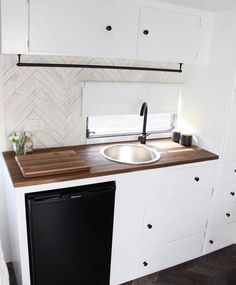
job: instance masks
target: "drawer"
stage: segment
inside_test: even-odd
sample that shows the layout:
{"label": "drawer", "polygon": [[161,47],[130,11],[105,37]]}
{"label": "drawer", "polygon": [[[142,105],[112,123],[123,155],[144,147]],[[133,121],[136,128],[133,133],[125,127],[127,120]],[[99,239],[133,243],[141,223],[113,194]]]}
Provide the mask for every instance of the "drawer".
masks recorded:
{"label": "drawer", "polygon": [[235,182],[236,184],[236,161],[229,161],[231,162],[226,162],[221,164],[220,167],[220,184],[233,183]]}
{"label": "drawer", "polygon": [[201,251],[204,239],[204,234],[203,233],[196,235],[180,240],[176,241],[157,247],[142,251],[139,264],[139,276],[141,276],[156,272],[178,264],[198,257],[201,255]]}
{"label": "drawer", "polygon": [[232,223],[225,226],[216,228],[212,230],[207,232],[206,236],[205,251],[206,254],[212,252],[230,245],[235,243],[236,233],[236,223]]}
{"label": "drawer", "polygon": [[217,169],[216,165],[204,165],[202,166],[194,167],[181,169],[177,169],[173,171],[172,180],[172,189],[173,193],[177,194],[177,193],[194,191],[195,190],[205,188],[213,188],[216,180]]}
{"label": "drawer", "polygon": [[215,208],[215,210],[214,210],[210,224],[210,228],[213,228],[225,225],[233,222],[236,221],[236,203],[231,203],[233,204],[228,204]]}
{"label": "drawer", "polygon": [[197,192],[189,193],[167,198],[152,200],[146,203],[144,219],[143,230],[142,248],[145,249],[193,235],[203,231],[206,229],[206,222],[208,218],[209,210],[212,197],[211,194],[211,190],[202,190]]}
{"label": "drawer", "polygon": [[224,185],[219,185],[219,187],[216,193],[216,204],[217,206],[231,203],[236,202],[236,183],[232,183]]}

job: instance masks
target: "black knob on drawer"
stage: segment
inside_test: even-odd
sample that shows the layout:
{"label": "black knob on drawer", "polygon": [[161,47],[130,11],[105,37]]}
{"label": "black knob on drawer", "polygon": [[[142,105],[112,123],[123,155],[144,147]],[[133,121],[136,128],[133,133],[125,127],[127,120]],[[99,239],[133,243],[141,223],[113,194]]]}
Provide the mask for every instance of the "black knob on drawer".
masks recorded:
{"label": "black knob on drawer", "polygon": [[148,229],[152,229],[152,225],[150,224],[147,225]]}
{"label": "black knob on drawer", "polygon": [[197,183],[200,179],[199,177],[195,177],[194,179]]}
{"label": "black knob on drawer", "polygon": [[148,35],[149,34],[149,30],[144,30],[143,33],[144,35]]}
{"label": "black knob on drawer", "polygon": [[234,171],[236,174],[236,169]]}
{"label": "black knob on drawer", "polygon": [[149,265],[148,264],[145,260],[143,263],[143,264],[145,267]]}
{"label": "black knob on drawer", "polygon": [[108,25],[106,28],[107,31],[111,31],[112,30],[112,26]]}
{"label": "black knob on drawer", "polygon": [[226,213],[226,216],[229,217],[230,217],[231,214],[230,213]]}
{"label": "black knob on drawer", "polygon": [[231,197],[232,196],[235,196],[235,192],[230,192]]}
{"label": "black knob on drawer", "polygon": [[210,240],[209,243],[212,244],[215,242],[212,240]]}

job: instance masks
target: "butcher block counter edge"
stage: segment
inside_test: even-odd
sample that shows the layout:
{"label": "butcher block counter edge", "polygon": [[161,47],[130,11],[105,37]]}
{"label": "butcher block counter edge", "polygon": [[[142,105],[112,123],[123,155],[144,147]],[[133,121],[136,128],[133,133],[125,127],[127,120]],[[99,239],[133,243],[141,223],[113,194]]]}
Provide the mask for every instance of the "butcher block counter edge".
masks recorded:
{"label": "butcher block counter edge", "polygon": [[[159,139],[157,140],[150,140],[146,143],[155,147],[161,154],[161,159],[158,161],[150,164],[132,165],[118,163],[107,160],[101,155],[100,150],[107,145],[111,145],[111,143],[107,144],[84,145],[76,146],[54,148],[40,149],[34,151],[37,153],[56,151],[73,150],[79,153],[81,157],[91,168],[91,169],[87,171],[56,175],[32,178],[24,178],[15,160],[15,153],[12,151],[3,152],[3,156],[13,184],[15,188],[45,184],[73,180],[81,179],[125,173],[150,169],[160,168],[206,161],[219,159],[218,155],[207,151],[196,146],[189,147],[185,147],[173,142],[169,139]],[[129,144],[139,144],[136,142],[129,142]]]}

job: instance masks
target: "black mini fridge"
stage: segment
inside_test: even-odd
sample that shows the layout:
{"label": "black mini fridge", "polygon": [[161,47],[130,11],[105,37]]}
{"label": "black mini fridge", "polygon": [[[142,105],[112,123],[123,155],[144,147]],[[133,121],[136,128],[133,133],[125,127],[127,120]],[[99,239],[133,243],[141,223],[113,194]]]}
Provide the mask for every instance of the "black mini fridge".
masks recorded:
{"label": "black mini fridge", "polygon": [[26,208],[30,265],[31,280],[31,285],[109,285],[112,241],[115,192],[115,182],[107,182],[96,184],[29,194],[26,194]]}

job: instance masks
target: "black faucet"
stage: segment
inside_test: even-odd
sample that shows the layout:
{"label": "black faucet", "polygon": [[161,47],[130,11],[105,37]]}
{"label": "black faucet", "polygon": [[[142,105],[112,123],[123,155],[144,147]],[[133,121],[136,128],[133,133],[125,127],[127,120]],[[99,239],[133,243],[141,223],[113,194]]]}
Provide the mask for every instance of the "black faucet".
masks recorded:
{"label": "black faucet", "polygon": [[142,144],[146,144],[146,138],[148,135],[146,132],[147,123],[148,107],[147,103],[145,103],[147,102],[143,103],[140,111],[140,116],[141,116],[145,117],[143,119],[143,129],[142,134],[138,137],[138,141]]}

